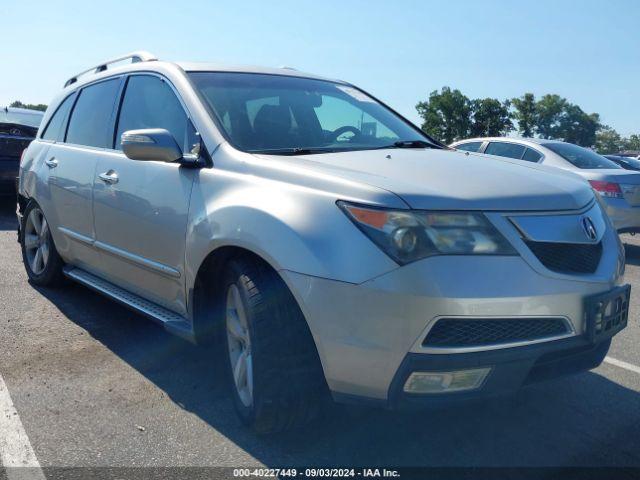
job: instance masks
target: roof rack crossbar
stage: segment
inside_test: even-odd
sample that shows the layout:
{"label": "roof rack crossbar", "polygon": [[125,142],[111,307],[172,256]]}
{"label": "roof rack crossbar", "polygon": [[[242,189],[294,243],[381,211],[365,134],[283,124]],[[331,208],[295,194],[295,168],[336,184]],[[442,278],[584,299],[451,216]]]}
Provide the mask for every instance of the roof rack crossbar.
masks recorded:
{"label": "roof rack crossbar", "polygon": [[136,51],[119,57],[108,60],[75,75],[65,82],[64,87],[66,87],[77,82],[79,77],[91,73],[96,74],[107,70],[108,65],[126,60],[131,59],[132,63],[151,61],[155,61],[159,59],[154,55],[145,51]]}

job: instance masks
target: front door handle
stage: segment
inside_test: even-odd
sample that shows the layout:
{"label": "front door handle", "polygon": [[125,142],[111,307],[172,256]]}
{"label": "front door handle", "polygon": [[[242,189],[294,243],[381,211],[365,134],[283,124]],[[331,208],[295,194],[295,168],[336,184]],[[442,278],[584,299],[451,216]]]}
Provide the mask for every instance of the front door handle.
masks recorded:
{"label": "front door handle", "polygon": [[114,184],[118,183],[119,179],[117,173],[113,170],[109,170],[109,171],[99,174],[98,177],[104,182],[108,184]]}
{"label": "front door handle", "polygon": [[50,169],[54,168],[58,166],[58,160],[53,157],[52,158],[45,161],[45,163]]}

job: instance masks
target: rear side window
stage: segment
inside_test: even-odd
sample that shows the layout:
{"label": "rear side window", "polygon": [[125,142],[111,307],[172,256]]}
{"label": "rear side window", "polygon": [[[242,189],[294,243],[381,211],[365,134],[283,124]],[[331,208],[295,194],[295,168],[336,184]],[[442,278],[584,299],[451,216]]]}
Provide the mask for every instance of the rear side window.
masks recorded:
{"label": "rear side window", "polygon": [[491,142],[487,147],[483,153],[488,154],[494,155],[516,159],[521,159],[525,151],[525,147],[521,145],[511,143],[501,142]]}
{"label": "rear side window", "polygon": [[72,107],[75,94],[72,94],[66,98],[58,108],[50,120],[41,137],[43,140],[62,141],[64,136],[64,127],[68,113]]}
{"label": "rear side window", "polygon": [[482,144],[482,142],[470,142],[462,144],[461,144],[455,147],[457,150],[473,152],[478,152]]}
{"label": "rear side window", "polygon": [[538,162],[542,157],[542,155],[538,152],[532,149],[528,148],[527,148],[523,157],[521,158],[524,160],[532,162]]}
{"label": "rear side window", "polygon": [[174,92],[168,84],[158,77],[146,75],[136,75],[129,78],[120,112],[116,140],[116,149],[122,149],[121,138],[122,133],[131,130],[157,128],[167,129],[173,136],[184,153],[191,152],[195,145],[199,144],[199,138],[184,109]]}
{"label": "rear side window", "polygon": [[66,139],[67,143],[106,148],[111,148],[113,130],[112,125],[112,114],[120,83],[120,79],[113,79],[83,88],[72,112]]}

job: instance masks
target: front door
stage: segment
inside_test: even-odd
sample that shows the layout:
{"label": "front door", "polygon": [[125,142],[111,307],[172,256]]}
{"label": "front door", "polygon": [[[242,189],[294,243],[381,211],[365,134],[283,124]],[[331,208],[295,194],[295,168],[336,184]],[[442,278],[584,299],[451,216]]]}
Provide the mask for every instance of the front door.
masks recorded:
{"label": "front door", "polygon": [[94,217],[96,236],[96,248],[101,251],[103,276],[111,282],[183,315],[187,313],[184,273],[186,231],[191,190],[197,170],[176,164],[157,161],[137,161],[127,158],[121,151],[120,139],[123,132],[136,129],[163,128],[171,132],[185,152],[189,152],[194,144],[198,142],[198,136],[174,91],[165,80],[153,74],[131,75],[127,82],[118,118],[115,151],[99,160],[94,179]]}

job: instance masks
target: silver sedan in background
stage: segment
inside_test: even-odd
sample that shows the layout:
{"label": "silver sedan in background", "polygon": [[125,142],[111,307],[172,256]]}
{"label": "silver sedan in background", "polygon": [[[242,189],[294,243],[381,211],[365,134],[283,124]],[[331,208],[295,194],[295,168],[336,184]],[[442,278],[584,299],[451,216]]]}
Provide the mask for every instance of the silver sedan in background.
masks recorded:
{"label": "silver sedan in background", "polygon": [[484,137],[468,139],[452,143],[451,147],[459,150],[511,158],[526,162],[539,163],[572,171],[588,181],[594,190],[598,192],[605,202],[608,213],[619,233],[640,233],[640,172],[626,170],[610,160],[586,148],[561,141],[531,138]]}

